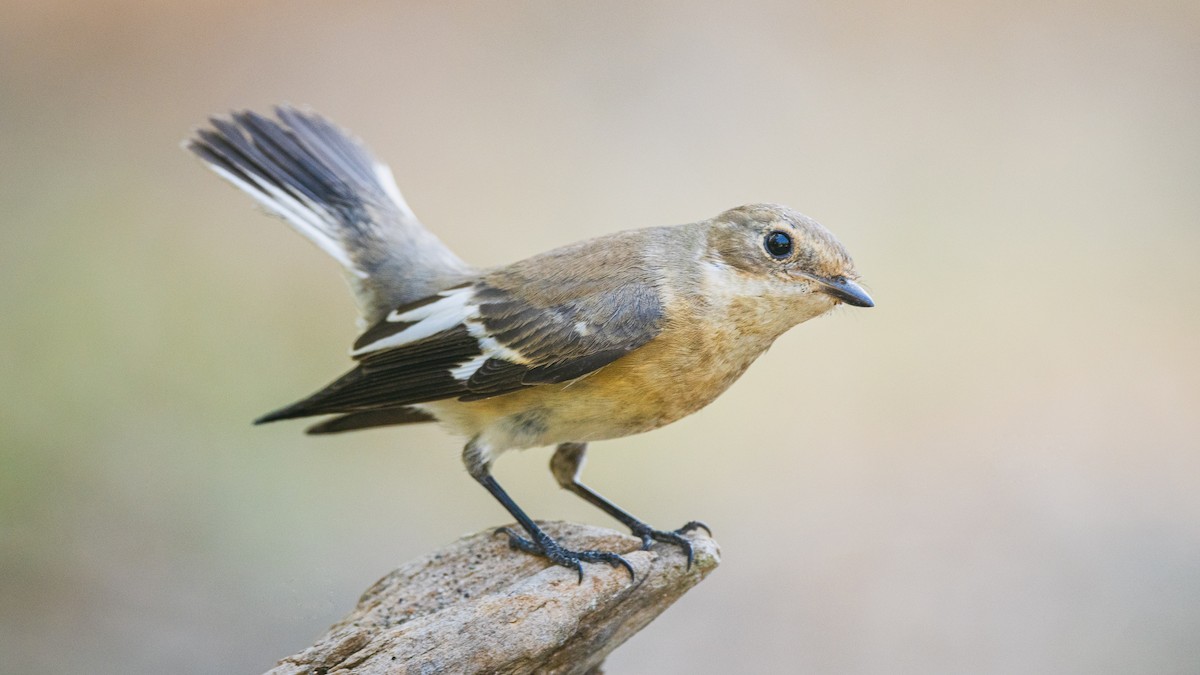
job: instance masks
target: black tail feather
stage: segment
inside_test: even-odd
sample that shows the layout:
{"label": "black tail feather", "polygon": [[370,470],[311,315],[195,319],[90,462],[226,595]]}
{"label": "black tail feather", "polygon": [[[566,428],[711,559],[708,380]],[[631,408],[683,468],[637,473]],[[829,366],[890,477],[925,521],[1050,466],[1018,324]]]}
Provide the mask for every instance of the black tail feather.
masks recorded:
{"label": "black tail feather", "polygon": [[403,407],[397,408],[366,411],[347,414],[338,416],[312,426],[306,429],[306,433],[314,435],[336,433],[380,426],[402,425],[437,421],[434,416],[416,408]]}

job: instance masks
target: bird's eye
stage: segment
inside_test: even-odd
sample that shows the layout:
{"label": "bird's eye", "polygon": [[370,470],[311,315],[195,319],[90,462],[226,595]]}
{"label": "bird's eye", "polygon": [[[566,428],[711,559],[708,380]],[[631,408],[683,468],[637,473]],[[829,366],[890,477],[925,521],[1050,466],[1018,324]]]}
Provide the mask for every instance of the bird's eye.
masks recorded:
{"label": "bird's eye", "polygon": [[774,231],[767,235],[764,240],[764,248],[773,257],[779,259],[787,258],[792,253],[793,247],[792,237],[783,231]]}

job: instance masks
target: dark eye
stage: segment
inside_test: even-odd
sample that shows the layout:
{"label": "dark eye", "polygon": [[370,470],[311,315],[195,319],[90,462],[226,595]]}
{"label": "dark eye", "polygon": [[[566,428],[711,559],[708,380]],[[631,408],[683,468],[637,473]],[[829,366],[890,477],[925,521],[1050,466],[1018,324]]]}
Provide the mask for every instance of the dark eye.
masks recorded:
{"label": "dark eye", "polygon": [[791,253],[793,249],[793,245],[792,238],[787,233],[780,231],[774,231],[767,235],[764,240],[764,248],[770,255],[778,259],[782,259],[788,257]]}

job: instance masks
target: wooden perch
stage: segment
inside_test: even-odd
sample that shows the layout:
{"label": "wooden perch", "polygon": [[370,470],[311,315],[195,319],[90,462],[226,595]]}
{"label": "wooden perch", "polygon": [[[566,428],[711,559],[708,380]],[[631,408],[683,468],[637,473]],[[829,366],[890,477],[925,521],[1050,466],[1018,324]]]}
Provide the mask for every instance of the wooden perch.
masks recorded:
{"label": "wooden perch", "polygon": [[280,661],[267,675],[348,675],[460,673],[536,673],[577,674],[600,673],[600,664],[610,652],[651,621],[719,565],[719,548],[713,539],[691,533],[696,558],[690,571],[679,548],[658,543],[649,551],[640,550],[640,540],[609,530],[570,523],[544,522],[545,531],[569,548],[610,550],[623,553],[637,574],[632,583],[626,569],[585,563],[582,584],[575,571],[508,548],[506,538],[489,530],[462,538],[440,550],[406,564],[385,576],[364,593],[355,609],[306,650]]}

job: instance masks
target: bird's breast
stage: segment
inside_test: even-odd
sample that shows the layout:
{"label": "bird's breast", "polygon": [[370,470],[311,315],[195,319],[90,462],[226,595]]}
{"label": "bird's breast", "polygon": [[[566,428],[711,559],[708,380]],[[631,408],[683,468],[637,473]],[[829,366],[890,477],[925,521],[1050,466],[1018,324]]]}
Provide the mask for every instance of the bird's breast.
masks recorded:
{"label": "bird's breast", "polygon": [[426,405],[453,430],[466,436],[477,437],[497,451],[551,445],[564,442],[585,442],[626,436],[658,428],[699,410],[725,391],[769,345],[770,341],[731,334],[726,328],[696,324],[670,327],[649,343],[592,374],[567,383],[539,386],[475,402],[444,401]]}

